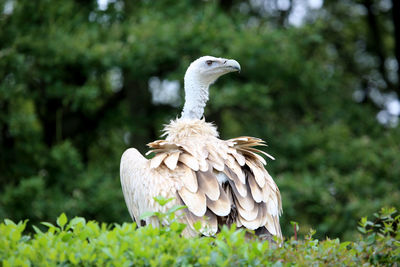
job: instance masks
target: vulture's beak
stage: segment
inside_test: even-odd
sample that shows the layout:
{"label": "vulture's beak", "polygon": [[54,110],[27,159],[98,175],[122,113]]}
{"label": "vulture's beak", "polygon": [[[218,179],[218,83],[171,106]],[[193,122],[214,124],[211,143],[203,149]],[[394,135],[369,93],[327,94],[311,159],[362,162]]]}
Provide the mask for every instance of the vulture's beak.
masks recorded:
{"label": "vulture's beak", "polygon": [[240,64],[235,60],[229,59],[231,60],[227,60],[224,64],[226,67],[230,69],[231,72],[236,71],[240,72],[241,70]]}

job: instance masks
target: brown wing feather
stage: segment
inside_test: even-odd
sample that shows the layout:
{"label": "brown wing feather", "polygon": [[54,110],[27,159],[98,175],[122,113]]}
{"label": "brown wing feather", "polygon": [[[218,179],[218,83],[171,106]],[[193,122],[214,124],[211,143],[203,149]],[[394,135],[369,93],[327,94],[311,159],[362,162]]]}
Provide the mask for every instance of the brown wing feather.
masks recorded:
{"label": "brown wing feather", "polygon": [[158,149],[163,150],[170,150],[168,151],[175,150],[179,150],[180,148],[180,146],[176,144],[168,142],[169,141],[162,140],[158,140],[148,144],[146,145],[153,149],[154,150],[150,150],[148,153]]}
{"label": "brown wing feather", "polygon": [[249,172],[247,172],[247,179],[250,190],[254,200],[258,203],[262,202],[264,198],[262,188],[259,187],[255,180],[254,175]]}
{"label": "brown wing feather", "polygon": [[225,161],[225,163],[232,172],[234,172],[242,183],[245,184],[245,175],[241,167],[231,155],[228,155],[228,160]]}
{"label": "brown wing feather", "polygon": [[279,216],[273,216],[274,221],[275,225],[275,229],[277,229],[277,236],[281,238],[282,238],[282,233],[279,221]]}
{"label": "brown wing feather", "polygon": [[266,202],[264,203],[268,202],[271,197],[273,193],[273,192],[270,187],[271,186],[266,186],[262,187],[263,198],[263,202]]}
{"label": "brown wing feather", "polygon": [[232,171],[226,166],[224,170],[224,172],[227,176],[229,179],[233,181],[239,193],[242,197],[246,197],[247,195],[247,186],[240,181],[236,174]]}
{"label": "brown wing feather", "polygon": [[249,160],[246,159],[246,165],[249,166],[250,169],[254,175],[254,177],[258,185],[262,188],[264,187],[266,181],[265,180],[264,174],[262,168],[263,170],[263,166],[257,166],[253,161]]}
{"label": "brown wing feather", "polygon": [[200,192],[204,192],[211,200],[216,201],[220,197],[220,193],[218,181],[217,179],[211,170],[209,170],[205,172],[200,171],[196,172],[199,189]]}
{"label": "brown wing feather", "polygon": [[182,153],[179,158],[179,161],[183,163],[187,166],[191,168],[194,171],[198,171],[199,169],[199,164],[196,158],[191,155],[187,153]]}
{"label": "brown wing feather", "polygon": [[219,171],[223,171],[225,165],[220,161],[213,157],[210,157],[209,155],[208,159],[211,165],[215,170]]}
{"label": "brown wing feather", "polygon": [[176,168],[180,153],[180,151],[178,151],[170,154],[169,156],[164,159],[164,163],[170,170],[174,170]]}
{"label": "brown wing feather", "polygon": [[258,210],[259,210],[258,204],[255,204],[252,210],[247,210],[241,207],[241,206],[238,200],[236,203],[238,205],[236,205],[238,212],[242,218],[243,218],[248,221],[251,221],[256,219],[258,214]]}
{"label": "brown wing feather", "polygon": [[202,192],[193,193],[189,191],[186,187],[182,187],[178,192],[179,195],[184,203],[193,214],[197,216],[203,216],[206,212],[207,208],[206,203],[206,197],[204,193]]}
{"label": "brown wing feather", "polygon": [[264,172],[264,176],[267,182],[274,191],[278,192],[279,190],[276,184],[268,172],[264,167],[262,170]]}
{"label": "brown wing feather", "polygon": [[211,145],[207,145],[208,152],[208,160],[211,161],[213,168],[219,171],[223,171],[225,166],[223,158],[219,156],[219,155],[216,148],[215,147]]}
{"label": "brown wing feather", "polygon": [[250,151],[244,150],[246,155],[249,157],[253,158],[253,160],[261,162],[264,165],[266,165],[266,163],[265,159],[261,156],[255,153]]}
{"label": "brown wing feather", "polygon": [[167,153],[161,153],[157,154],[151,159],[150,166],[151,169],[157,168],[168,155]]}
{"label": "brown wing feather", "polygon": [[192,169],[181,163],[178,163],[178,167],[182,169],[184,173],[184,175],[182,178],[182,180],[184,185],[190,192],[195,193],[197,192],[199,187],[198,186],[197,177],[195,173]]}
{"label": "brown wing feather", "polygon": [[220,195],[219,199],[216,201],[214,201],[210,199],[207,197],[207,207],[218,216],[226,216],[230,213],[231,209],[231,201],[227,194],[225,192],[219,184]]}
{"label": "brown wing feather", "polygon": [[253,220],[247,220],[239,214],[239,219],[244,226],[249,229],[254,230],[262,226],[263,226],[263,222],[265,219],[262,205],[258,203],[257,208],[258,208],[258,212],[256,218]]}
{"label": "brown wing feather", "polygon": [[199,159],[199,163],[200,171],[203,172],[207,172],[209,169],[209,165],[206,159],[205,158],[201,158]]}
{"label": "brown wing feather", "polygon": [[276,224],[275,226],[275,221],[272,215],[270,215],[267,211],[265,215],[265,216],[267,220],[266,221],[265,226],[269,232],[273,235],[276,235],[277,233]]}
{"label": "brown wing feather", "polygon": [[256,153],[260,153],[263,154],[273,160],[275,160],[275,158],[269,154],[261,150],[257,149],[253,147],[246,147],[245,150],[248,151],[252,152],[256,154]]}
{"label": "brown wing feather", "polygon": [[233,194],[243,208],[247,210],[252,210],[254,207],[255,203],[251,196],[242,197],[237,190],[236,187],[232,181],[229,181],[231,188],[232,188]]}
{"label": "brown wing feather", "polygon": [[228,156],[229,150],[230,149],[225,142],[223,142],[218,144],[215,151],[218,155],[221,160],[223,161],[227,160]]}
{"label": "brown wing feather", "polygon": [[233,194],[231,186],[228,185],[227,187],[226,185],[225,192],[231,204],[233,204],[234,203],[233,198]]}
{"label": "brown wing feather", "polygon": [[251,230],[255,230],[260,227],[260,224],[257,218],[256,219],[252,221],[248,221],[245,219],[239,214],[238,213],[238,218],[241,224],[247,228]]}
{"label": "brown wing feather", "polygon": [[244,166],[245,164],[245,157],[239,152],[235,149],[230,149],[230,155],[232,155],[239,164],[240,166]]}

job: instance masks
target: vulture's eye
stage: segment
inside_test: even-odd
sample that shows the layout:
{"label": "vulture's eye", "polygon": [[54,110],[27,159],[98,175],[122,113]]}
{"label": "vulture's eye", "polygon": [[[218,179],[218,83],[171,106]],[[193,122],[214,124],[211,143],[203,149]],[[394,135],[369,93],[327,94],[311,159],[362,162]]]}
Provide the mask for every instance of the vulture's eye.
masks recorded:
{"label": "vulture's eye", "polygon": [[208,66],[211,66],[213,62],[212,60],[207,60],[206,63]]}

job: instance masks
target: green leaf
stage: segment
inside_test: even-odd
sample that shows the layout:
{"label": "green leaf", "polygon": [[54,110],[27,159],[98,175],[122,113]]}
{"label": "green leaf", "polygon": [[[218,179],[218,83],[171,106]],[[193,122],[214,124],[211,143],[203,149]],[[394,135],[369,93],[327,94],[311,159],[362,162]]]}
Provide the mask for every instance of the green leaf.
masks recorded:
{"label": "green leaf", "polygon": [[200,221],[198,221],[194,223],[193,226],[194,227],[196,231],[200,231],[202,227],[202,225]]}
{"label": "green leaf", "polygon": [[70,219],[69,225],[74,226],[78,224],[80,224],[85,225],[86,223],[86,222],[85,218],[81,217],[77,217],[73,218],[71,221]]}
{"label": "green leaf", "polygon": [[41,222],[41,224],[47,226],[49,228],[58,228],[56,226],[48,222]]}
{"label": "green leaf", "polygon": [[141,220],[143,220],[150,217],[155,216],[156,216],[156,212],[152,212],[148,211],[150,212],[145,212],[141,214],[140,219]]}
{"label": "green leaf", "polygon": [[293,225],[297,233],[299,230],[299,226],[298,222],[292,221],[290,221],[290,224]]}
{"label": "green leaf", "polygon": [[173,206],[170,210],[169,208],[168,213],[174,213],[179,210],[181,210],[187,208],[187,206],[183,205],[177,205]]}
{"label": "green leaf", "polygon": [[33,230],[34,228],[35,233],[39,234],[43,234],[43,233],[39,228],[34,225],[32,225]]}
{"label": "green leaf", "polygon": [[366,229],[363,227],[358,226],[357,228],[358,230],[359,231],[364,234],[366,234]]}
{"label": "green leaf", "polygon": [[31,237],[28,235],[23,235],[20,240],[20,241],[25,242],[29,242],[27,241],[31,240]]}
{"label": "green leaf", "polygon": [[21,233],[19,231],[15,230],[11,232],[11,240],[15,242],[19,241],[21,237]]}
{"label": "green leaf", "polygon": [[78,262],[78,259],[76,259],[75,253],[72,252],[68,254],[68,258],[71,263],[75,265],[78,264],[79,260]]}
{"label": "green leaf", "polygon": [[12,221],[8,219],[4,219],[5,224],[8,225],[12,225],[16,226],[16,224]]}
{"label": "green leaf", "polygon": [[63,232],[66,233],[63,237],[62,235],[62,241],[64,242],[68,242],[72,237],[73,236],[71,232]]}
{"label": "green leaf", "polygon": [[166,204],[174,199],[174,197],[168,198],[168,199],[162,196],[157,196],[153,198],[158,204],[162,206],[166,205]]}
{"label": "green leaf", "polygon": [[64,214],[66,213],[62,213],[57,219],[57,221],[56,221],[58,226],[60,226],[61,228],[65,228],[64,227],[66,224],[68,220],[66,215]]}
{"label": "green leaf", "polygon": [[227,256],[229,255],[229,251],[230,251],[229,247],[224,241],[220,240],[216,239],[218,240],[215,240],[215,244],[216,243],[218,248],[220,249],[223,254],[223,255]]}
{"label": "green leaf", "polygon": [[340,247],[342,249],[344,249],[351,245],[351,242],[347,241],[342,243],[341,242]]}

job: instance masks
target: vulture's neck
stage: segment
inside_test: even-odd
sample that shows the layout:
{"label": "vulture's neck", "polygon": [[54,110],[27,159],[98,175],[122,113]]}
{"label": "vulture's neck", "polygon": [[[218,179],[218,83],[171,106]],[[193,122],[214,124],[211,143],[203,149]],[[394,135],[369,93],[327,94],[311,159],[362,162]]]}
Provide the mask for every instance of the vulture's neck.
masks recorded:
{"label": "vulture's neck", "polygon": [[210,83],[209,81],[205,81],[201,79],[195,74],[190,73],[186,73],[184,80],[185,98],[185,102],[181,118],[186,119],[200,119],[203,117],[204,109],[209,98],[209,87]]}

